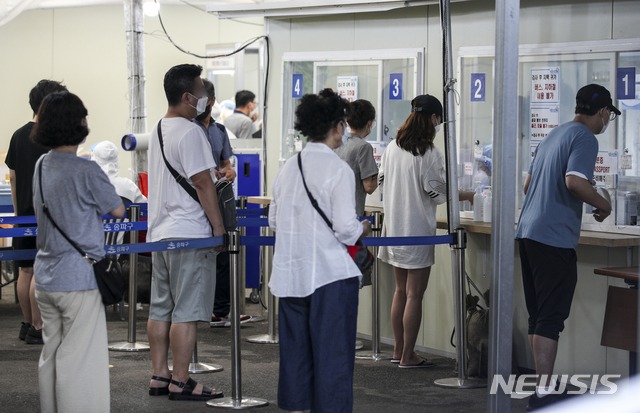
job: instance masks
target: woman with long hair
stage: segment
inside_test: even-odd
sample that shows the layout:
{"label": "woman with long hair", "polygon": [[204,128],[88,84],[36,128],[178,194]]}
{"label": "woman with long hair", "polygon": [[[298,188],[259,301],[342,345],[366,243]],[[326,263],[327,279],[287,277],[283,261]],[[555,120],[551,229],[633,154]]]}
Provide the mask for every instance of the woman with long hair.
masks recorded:
{"label": "woman with long hair", "polygon": [[[442,153],[433,143],[442,122],[442,105],[438,99],[430,95],[420,95],[411,102],[411,114],[399,129],[395,140],[389,144],[383,155],[378,175],[379,188],[383,195],[383,204],[385,216],[382,232],[382,237],[432,236],[436,234],[436,207],[446,201],[446,184],[445,161]],[[414,349],[422,317],[422,300],[428,284],[431,268],[434,263],[434,245],[422,246],[380,246],[379,259],[393,266],[396,283],[396,287],[391,310],[391,321],[395,342],[392,362],[398,363],[401,368],[429,367],[434,365],[432,361],[424,359],[415,353]],[[473,201],[473,193],[460,191],[460,200]]]}

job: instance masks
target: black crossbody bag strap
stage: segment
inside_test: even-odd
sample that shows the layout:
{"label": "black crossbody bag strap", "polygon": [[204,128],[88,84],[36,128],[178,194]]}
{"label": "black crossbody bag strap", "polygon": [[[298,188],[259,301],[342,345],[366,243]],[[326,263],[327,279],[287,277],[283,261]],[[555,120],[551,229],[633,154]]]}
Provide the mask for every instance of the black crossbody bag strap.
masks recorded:
{"label": "black crossbody bag strap", "polygon": [[170,172],[175,179],[177,183],[181,185],[184,189],[196,202],[200,203],[199,198],[195,189],[187,182],[185,178],[178,173],[169,163],[165,155],[163,144],[163,139],[162,135],[161,126],[162,119],[158,122],[157,129],[158,135],[162,156],[167,167]]}
{"label": "black crossbody bag strap", "polygon": [[308,189],[304,176],[302,168],[301,159],[301,152],[298,155],[298,165],[300,170],[303,183],[308,196],[313,206],[318,212],[330,228],[333,230],[333,227],[331,222],[328,218],[320,208],[316,200],[312,195]]}
{"label": "black crossbody bag strap", "polygon": [[92,259],[72,240],[68,237],[64,231],[60,228],[52,217],[44,199],[43,192],[42,170],[44,161],[44,157],[39,165],[38,171],[39,177],[39,187],[41,196],[42,204],[43,211],[48,218],[54,226],[73,247],[87,260],[93,265],[96,261]]}

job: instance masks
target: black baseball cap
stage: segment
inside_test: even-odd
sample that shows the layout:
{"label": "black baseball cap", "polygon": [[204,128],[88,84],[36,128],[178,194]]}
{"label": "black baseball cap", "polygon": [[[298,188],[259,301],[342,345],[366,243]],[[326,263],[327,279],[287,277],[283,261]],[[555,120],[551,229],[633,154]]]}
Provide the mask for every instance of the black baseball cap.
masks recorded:
{"label": "black baseball cap", "polygon": [[425,95],[420,95],[414,98],[411,102],[412,107],[411,112],[423,112],[429,114],[435,114],[443,118],[443,109],[442,105],[438,99],[433,96],[427,94]]}
{"label": "black baseball cap", "polygon": [[595,84],[590,84],[583,87],[577,92],[576,99],[576,108],[583,108],[589,110],[597,111],[602,108],[607,108],[612,111],[617,115],[621,115],[621,113],[612,103],[611,93],[605,87]]}

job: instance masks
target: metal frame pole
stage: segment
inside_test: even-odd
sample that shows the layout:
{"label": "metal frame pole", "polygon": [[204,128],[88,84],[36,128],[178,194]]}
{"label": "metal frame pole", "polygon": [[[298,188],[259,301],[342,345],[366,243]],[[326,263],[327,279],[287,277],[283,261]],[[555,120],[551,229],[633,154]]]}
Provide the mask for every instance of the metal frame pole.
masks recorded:
{"label": "metal frame pole", "polygon": [[448,216],[449,234],[457,234],[457,241],[452,250],[452,281],[454,296],[454,309],[455,325],[457,336],[456,349],[458,365],[458,377],[435,380],[434,384],[442,387],[455,388],[475,388],[487,386],[484,380],[468,379],[466,371],[467,356],[466,349],[466,334],[465,277],[464,262],[466,243],[466,236],[463,228],[460,228],[456,142],[455,135],[455,106],[454,85],[456,81],[453,77],[453,63],[451,47],[451,33],[450,0],[440,0],[440,16],[442,32],[444,99],[444,115],[445,151],[447,170]]}
{"label": "metal frame pole", "polygon": [[[129,115],[129,130],[133,133],[145,133],[147,129],[146,99],[145,92],[146,88],[145,65],[144,23],[143,0],[126,0],[124,3],[125,25],[127,48],[128,81],[130,94]],[[138,173],[147,171],[147,151],[131,151],[131,172],[134,183],[138,184]]]}
{"label": "metal frame pole", "polygon": [[239,260],[241,240],[239,231],[229,231],[229,241],[231,288],[231,335],[232,339],[231,352],[232,357],[231,366],[231,397],[226,397],[217,399],[209,400],[206,405],[217,407],[235,409],[245,409],[255,407],[263,406],[268,404],[267,400],[255,398],[242,398],[241,364],[240,331],[240,303],[238,302],[240,281]]}
{"label": "metal frame pole", "polygon": [[[379,313],[379,288],[378,265],[378,248],[376,245],[373,249],[374,261],[372,271],[372,352],[362,352],[356,353],[356,358],[361,359],[370,359],[374,361],[387,360],[392,358],[391,354],[380,351]],[[372,231],[375,237],[381,237],[382,221],[382,215],[380,211],[372,211],[373,220]]]}
{"label": "metal frame pole", "polygon": [[[136,342],[137,294],[138,253],[129,254],[129,261],[130,265],[129,272],[129,294],[128,299],[129,303],[128,322],[128,333],[126,342],[118,342],[109,344],[108,348],[112,351],[129,352],[150,351],[149,343]],[[130,222],[140,222],[140,206],[136,205],[131,205],[129,213],[129,218]],[[130,231],[130,243],[135,245],[138,241],[138,231]]]}
{"label": "metal frame pole", "polygon": [[[239,259],[240,279],[240,283],[237,290],[238,294],[238,301],[240,308],[240,314],[245,314],[246,275],[246,246],[240,246]],[[247,196],[238,196],[238,209],[247,209]],[[246,236],[246,227],[239,227],[239,234],[241,237]]]}
{"label": "metal frame pole", "polygon": [[[264,289],[267,301],[267,307],[268,313],[267,317],[268,323],[268,333],[259,335],[251,336],[246,339],[249,342],[263,344],[278,344],[279,340],[276,328],[276,297],[271,293],[268,285],[270,280],[272,268],[273,256],[273,245],[264,247],[269,258],[269,263],[268,268],[265,264],[265,284]],[[264,228],[271,237],[273,233],[269,228]]]}
{"label": "metal frame pole", "polygon": [[[491,253],[491,263],[493,271],[490,284],[490,317],[488,377],[492,379],[499,375],[506,379],[511,374],[512,356],[514,249],[514,236],[516,185],[516,137],[520,135],[517,128],[518,88],[519,0],[496,0],[495,78],[494,85],[494,118],[493,151],[494,167],[492,187],[493,199]],[[499,387],[496,394],[488,394],[488,412],[502,412],[511,410],[510,396]]]}

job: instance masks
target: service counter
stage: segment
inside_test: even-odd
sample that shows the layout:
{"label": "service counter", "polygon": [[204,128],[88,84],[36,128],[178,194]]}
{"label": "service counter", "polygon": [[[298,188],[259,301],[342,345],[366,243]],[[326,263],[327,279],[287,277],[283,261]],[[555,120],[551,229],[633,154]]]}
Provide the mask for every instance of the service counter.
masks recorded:
{"label": "service counter", "polygon": [[[629,351],[600,345],[609,286],[628,288],[623,279],[594,274],[594,269],[609,267],[626,267],[638,264],[638,249],[640,238],[636,236],[588,231],[582,231],[577,251],[578,261],[578,281],[569,319],[565,324],[565,331],[561,333],[555,371],[560,374],[621,374],[623,378],[628,376]],[[416,345],[417,350],[455,359],[455,350],[450,341],[454,324],[451,255],[448,245],[437,245],[435,253],[436,262],[432,269],[428,287],[423,300],[423,318]],[[467,274],[482,292],[489,288],[491,269],[490,260],[491,224],[462,218],[460,224],[468,231],[468,241],[465,260]],[[514,363],[521,368],[534,369],[534,364],[527,337],[527,314],[522,285],[518,247],[514,240],[514,308],[513,321]],[[381,343],[393,344],[393,336],[389,317],[392,300],[395,289],[395,280],[392,267],[380,261],[379,268],[379,312]],[[371,338],[371,287],[365,287],[359,292],[358,337],[366,339]],[[437,235],[445,235],[447,230],[446,216],[437,220]],[[250,197],[248,202],[265,205],[270,202],[270,197]],[[382,209],[366,207],[368,212]]]}

